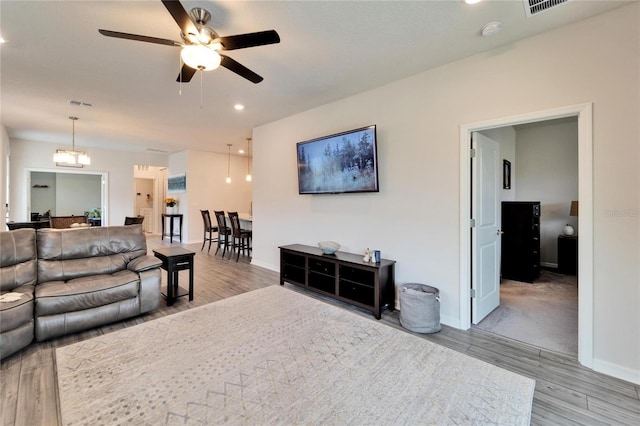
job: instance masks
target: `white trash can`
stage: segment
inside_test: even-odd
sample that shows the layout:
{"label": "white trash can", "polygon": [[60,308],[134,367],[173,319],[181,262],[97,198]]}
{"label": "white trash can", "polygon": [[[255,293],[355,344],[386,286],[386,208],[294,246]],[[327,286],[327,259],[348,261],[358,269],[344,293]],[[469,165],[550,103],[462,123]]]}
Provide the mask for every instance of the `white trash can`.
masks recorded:
{"label": "white trash can", "polygon": [[421,333],[434,333],[441,330],[440,319],[440,303],[439,290],[434,287],[422,284],[410,283],[401,286],[399,295],[400,303],[400,313],[399,317],[400,323],[403,327],[411,331]]}

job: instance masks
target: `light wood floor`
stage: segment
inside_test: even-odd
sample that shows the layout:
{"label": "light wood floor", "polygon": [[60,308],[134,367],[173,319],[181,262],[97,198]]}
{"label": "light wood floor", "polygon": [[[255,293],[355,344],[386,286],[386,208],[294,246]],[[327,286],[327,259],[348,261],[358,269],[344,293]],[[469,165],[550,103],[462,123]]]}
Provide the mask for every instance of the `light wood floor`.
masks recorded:
{"label": "light wood floor", "polygon": [[[640,387],[627,382],[596,373],[579,365],[575,359],[516,342],[476,329],[462,331],[444,326],[442,332],[430,335],[415,335],[536,380],[531,423],[535,425],[603,425],[607,424],[640,425]],[[162,302],[160,307],[152,313],[78,334],[41,343],[36,343],[3,361],[0,367],[0,425],[58,425],[59,421],[55,359],[55,348],[134,325],[253,290],[279,283],[278,273],[250,265],[247,259],[241,256],[240,262],[224,259],[206,251],[200,253],[200,244],[184,246],[195,251],[195,297],[193,303],[183,296],[170,308]],[[398,321],[398,312],[384,311],[381,321],[390,326],[403,330]],[[152,236],[148,241],[149,250],[170,244]],[[375,320],[370,313],[347,307],[356,313]],[[186,271],[181,271],[179,280],[186,283]],[[293,290],[305,292],[287,284]]]}

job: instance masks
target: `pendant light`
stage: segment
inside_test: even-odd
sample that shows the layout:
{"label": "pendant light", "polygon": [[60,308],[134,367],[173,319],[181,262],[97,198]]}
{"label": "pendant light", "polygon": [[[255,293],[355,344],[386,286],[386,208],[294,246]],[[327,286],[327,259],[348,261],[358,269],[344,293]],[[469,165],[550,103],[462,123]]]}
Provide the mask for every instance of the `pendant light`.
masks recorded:
{"label": "pendant light", "polygon": [[227,144],[228,148],[228,172],[226,180],[226,183],[231,183],[230,170],[230,149],[232,145],[233,144]]}
{"label": "pendant light", "polygon": [[78,119],[78,117],[72,116],[67,117],[72,121],[72,150],[57,149],[53,157],[53,161],[58,164],[80,167],[91,164],[91,157],[85,152],[75,150],[75,123]]}
{"label": "pendant light", "polygon": [[251,138],[247,138],[247,172],[246,179],[247,183],[252,181],[252,176],[250,170],[250,159],[251,161],[250,155],[251,151],[250,150],[250,143],[252,139]]}

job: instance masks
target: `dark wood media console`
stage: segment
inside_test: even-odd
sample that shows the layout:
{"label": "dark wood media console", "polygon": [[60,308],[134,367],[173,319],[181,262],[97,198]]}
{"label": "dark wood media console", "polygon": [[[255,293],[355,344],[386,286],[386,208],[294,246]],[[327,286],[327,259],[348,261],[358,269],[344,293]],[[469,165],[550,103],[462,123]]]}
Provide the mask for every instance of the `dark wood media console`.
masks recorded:
{"label": "dark wood media console", "polygon": [[354,305],[372,312],[377,319],[381,318],[381,310],[386,304],[389,310],[394,310],[395,304],[395,280],[394,269],[395,261],[382,258],[380,263],[366,263],[362,261],[363,256],[339,251],[332,255],[323,254],[319,248],[305,245],[294,244],[280,247],[280,284],[289,283],[333,298]]}

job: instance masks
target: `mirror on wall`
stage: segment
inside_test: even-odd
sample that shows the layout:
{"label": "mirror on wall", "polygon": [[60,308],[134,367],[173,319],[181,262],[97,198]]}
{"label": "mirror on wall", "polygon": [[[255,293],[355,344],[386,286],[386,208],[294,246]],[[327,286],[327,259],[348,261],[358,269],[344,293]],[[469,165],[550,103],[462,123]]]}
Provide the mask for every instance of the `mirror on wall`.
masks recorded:
{"label": "mirror on wall", "polygon": [[30,171],[30,204],[29,208],[31,219],[36,220],[48,212],[52,216],[67,216],[72,215],[76,216],[87,215],[97,223],[101,225],[105,211],[104,200],[106,176],[102,173],[80,172],[69,173],[65,172],[39,171]]}

